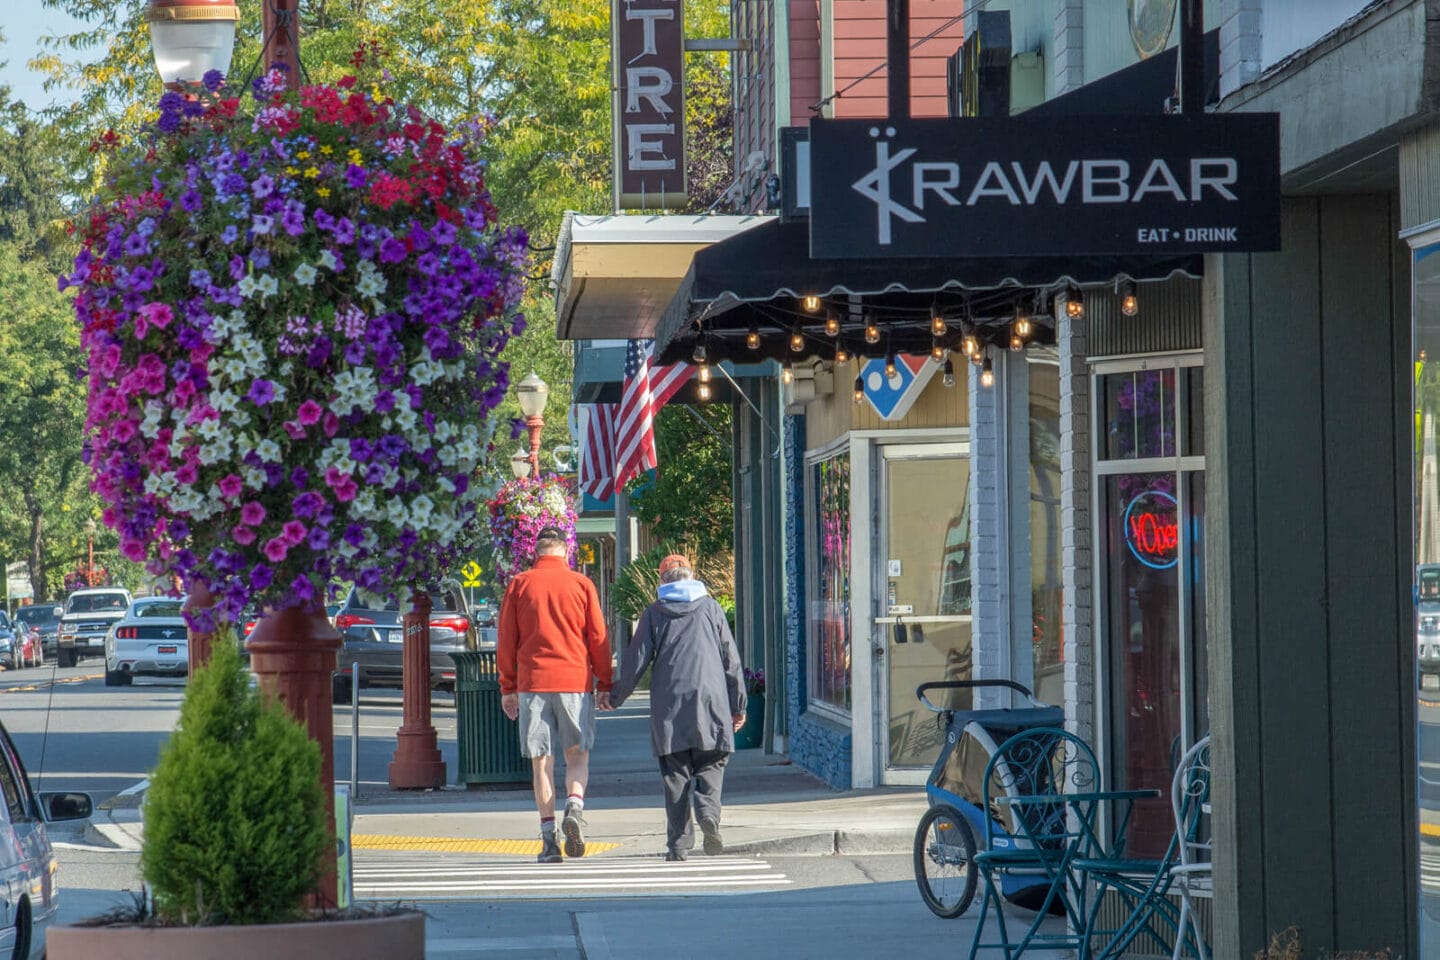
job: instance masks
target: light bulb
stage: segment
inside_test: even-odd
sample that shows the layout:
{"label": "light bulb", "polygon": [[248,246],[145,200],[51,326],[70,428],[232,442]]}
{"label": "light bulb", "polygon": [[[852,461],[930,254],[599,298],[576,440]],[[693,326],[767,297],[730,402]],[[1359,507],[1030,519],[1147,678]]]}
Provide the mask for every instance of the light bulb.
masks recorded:
{"label": "light bulb", "polygon": [[994,375],[991,360],[987,357],[983,359],[981,378],[981,386],[988,388],[994,385]]}
{"label": "light bulb", "polygon": [[937,362],[945,361],[946,355],[946,349],[942,343],[937,339],[932,342],[931,358]]}
{"label": "light bulb", "polygon": [[1128,317],[1132,317],[1138,315],[1139,307],[1136,286],[1133,281],[1128,281],[1122,285],[1121,312]]}
{"label": "light bulb", "polygon": [[703,363],[699,365],[697,373],[698,379],[702,384],[710,383],[711,377],[711,369],[709,363]]}
{"label": "light bulb", "polygon": [[955,375],[953,362],[947,358],[944,363],[943,368],[943,385],[948,388],[955,387]]}
{"label": "light bulb", "polygon": [[896,363],[894,353],[886,355],[885,364],[885,375],[887,379],[894,378],[897,373]]}
{"label": "light bulb", "polygon": [[702,381],[697,388],[697,393],[698,399],[702,402],[710,402],[712,394],[712,389],[709,383]]}
{"label": "light bulb", "polygon": [[825,324],[825,332],[828,336],[835,337],[839,335],[841,326],[838,313],[833,310],[827,313]]}
{"label": "light bulb", "polygon": [[803,299],[803,307],[806,312],[814,313],[819,309],[820,303],[820,297],[813,295],[806,295]]}
{"label": "light bulb", "polygon": [[783,383],[788,384],[793,383],[794,375],[793,367],[789,364],[785,364],[782,368],[781,378]]}
{"label": "light bulb", "polygon": [[1017,312],[1013,325],[1013,329],[1015,334],[1023,338],[1028,338],[1032,331],[1033,326],[1031,317],[1029,311],[1022,307]]}
{"label": "light bulb", "polygon": [[1017,334],[1012,334],[1010,341],[1010,349],[1013,351],[1020,351],[1024,349],[1025,343],[1024,339]]}
{"label": "light bulb", "polygon": [[696,342],[692,356],[695,363],[704,363],[707,357],[707,349],[703,342]]}
{"label": "light bulb", "polygon": [[866,324],[864,337],[866,342],[873,345],[879,342],[881,338],[881,331],[877,324],[872,320]]}
{"label": "light bulb", "polygon": [[746,341],[747,347],[751,350],[758,350],[761,345],[761,337],[757,327],[752,325],[746,336]]}
{"label": "light bulb", "polygon": [[944,336],[948,330],[948,326],[942,314],[937,310],[932,313],[931,324],[932,335],[936,337]]}
{"label": "light bulb", "polygon": [[850,358],[849,352],[842,345],[837,347],[834,360],[836,364],[843,364],[848,362]]}
{"label": "light bulb", "polygon": [[853,402],[857,404],[861,403],[864,397],[864,386],[861,376],[857,375],[854,381],[853,388]]}
{"label": "light bulb", "polygon": [[1083,299],[1083,295],[1077,288],[1071,288],[1066,295],[1066,308],[1067,316],[1071,319],[1078,319],[1083,317],[1085,311]]}
{"label": "light bulb", "polygon": [[962,343],[963,349],[967,357],[974,357],[979,351],[979,345],[977,337],[972,333],[965,335]]}
{"label": "light bulb", "polygon": [[798,331],[792,333],[789,342],[789,347],[792,352],[802,352],[805,347],[804,336]]}

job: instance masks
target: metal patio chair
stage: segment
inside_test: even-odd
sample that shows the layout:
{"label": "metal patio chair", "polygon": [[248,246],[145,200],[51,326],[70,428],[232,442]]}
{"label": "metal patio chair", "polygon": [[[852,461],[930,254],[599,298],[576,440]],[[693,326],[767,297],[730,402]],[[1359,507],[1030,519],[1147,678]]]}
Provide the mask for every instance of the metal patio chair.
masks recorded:
{"label": "metal patio chair", "polygon": [[[1042,924],[1051,911],[1064,911],[1078,928],[1084,916],[1084,889],[1071,869],[1077,854],[1088,852],[1094,841],[1093,818],[1099,782],[1099,767],[1089,746],[1072,734],[1058,728],[1039,728],[1022,731],[1004,741],[990,758],[983,779],[984,834],[982,848],[973,858],[982,878],[982,903],[970,956],[985,948],[1000,948],[1008,960],[1033,945],[1079,947],[1081,942],[1070,930],[1058,935],[1040,932]],[[1017,939],[1012,937],[1003,907],[1003,880],[1020,876],[1035,878],[1043,894],[1035,905],[1036,914]],[[985,942],[986,919],[993,910],[999,933],[999,942]]]}
{"label": "metal patio chair", "polygon": [[[1186,952],[1200,960],[1208,960],[1208,949],[1198,925],[1193,896],[1196,890],[1209,887],[1211,873],[1210,844],[1208,828],[1210,771],[1209,755],[1210,739],[1207,735],[1184,753],[1171,780],[1171,803],[1176,829],[1161,859],[1140,859],[1117,856],[1087,856],[1078,858],[1073,867],[1097,886],[1085,923],[1085,948],[1080,955],[1105,959],[1122,956],[1137,938],[1146,934],[1163,943],[1173,937],[1173,960]],[[1116,930],[1096,930],[1097,915],[1107,890],[1120,897],[1126,908],[1126,919]],[[1095,939],[1108,938],[1104,946],[1093,952]],[[1172,894],[1179,898],[1179,907],[1171,899]]]}

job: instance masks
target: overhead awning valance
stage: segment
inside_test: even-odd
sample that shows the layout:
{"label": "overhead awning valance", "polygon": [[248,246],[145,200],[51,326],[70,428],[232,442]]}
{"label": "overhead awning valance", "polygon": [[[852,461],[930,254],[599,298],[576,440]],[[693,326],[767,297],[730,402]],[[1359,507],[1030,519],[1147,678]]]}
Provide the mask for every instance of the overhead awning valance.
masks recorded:
{"label": "overhead awning valance", "polygon": [[[698,251],[660,320],[655,336],[663,360],[668,363],[689,356],[697,340],[704,340],[711,359],[753,360],[763,356],[798,360],[810,355],[830,359],[838,339],[824,335],[825,312],[836,309],[845,328],[839,339],[855,355],[876,355],[891,350],[902,353],[928,352],[932,344],[932,310],[937,306],[953,316],[967,315],[974,323],[1009,323],[1017,304],[1065,287],[1167,279],[1175,275],[1201,276],[1202,259],[1199,255],[1062,257],[827,260],[809,257],[808,223],[784,223],[774,220]],[[852,299],[886,331],[882,344],[868,345],[860,334],[865,322],[851,313]],[[798,331],[808,344],[804,351],[791,351],[788,339]],[[761,347],[754,349],[745,343],[752,330],[761,334]],[[806,310],[804,297],[821,297],[820,308]],[[959,323],[952,323],[951,335],[959,337]]]}
{"label": "overhead awning valance", "polygon": [[769,222],[773,217],[688,215],[594,215],[566,213],[558,239],[551,273],[556,296],[557,338],[575,340],[652,338],[660,317],[690,265],[695,253],[741,232]]}

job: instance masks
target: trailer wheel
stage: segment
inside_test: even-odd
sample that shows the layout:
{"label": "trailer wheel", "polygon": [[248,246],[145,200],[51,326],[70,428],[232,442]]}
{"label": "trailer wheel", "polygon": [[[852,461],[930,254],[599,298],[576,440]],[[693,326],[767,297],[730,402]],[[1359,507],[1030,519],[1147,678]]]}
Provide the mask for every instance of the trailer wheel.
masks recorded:
{"label": "trailer wheel", "polygon": [[971,903],[976,889],[978,874],[974,859],[976,846],[972,830],[963,815],[952,806],[942,804],[929,808],[921,819],[917,829],[914,847],[914,868],[917,882],[923,901],[932,912],[943,919],[954,919],[964,913]]}

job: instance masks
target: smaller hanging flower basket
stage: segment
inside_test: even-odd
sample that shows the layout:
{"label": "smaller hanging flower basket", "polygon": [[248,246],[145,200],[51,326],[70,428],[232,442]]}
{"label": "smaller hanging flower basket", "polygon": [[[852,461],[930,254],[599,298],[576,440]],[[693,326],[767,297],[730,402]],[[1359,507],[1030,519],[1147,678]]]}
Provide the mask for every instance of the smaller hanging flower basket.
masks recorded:
{"label": "smaller hanging flower basket", "polygon": [[576,545],[576,514],[573,494],[568,483],[557,475],[549,474],[535,479],[527,478],[517,479],[504,484],[488,503],[490,532],[495,554],[496,577],[502,590],[515,575],[530,568],[534,564],[536,542],[539,531],[548,526],[557,527],[566,533],[568,558],[573,562]]}

